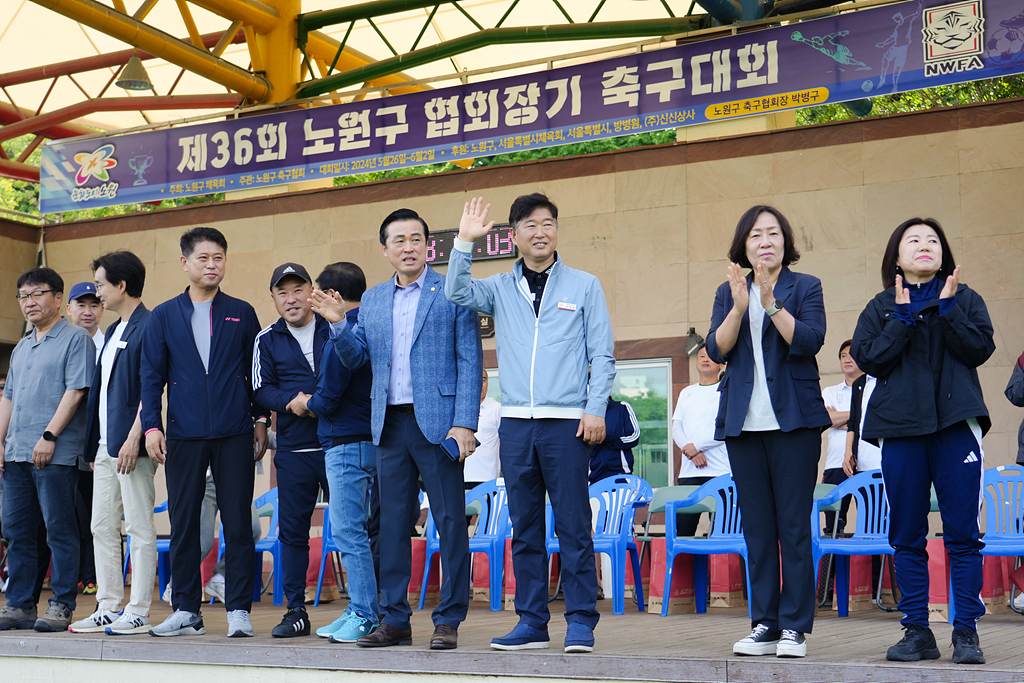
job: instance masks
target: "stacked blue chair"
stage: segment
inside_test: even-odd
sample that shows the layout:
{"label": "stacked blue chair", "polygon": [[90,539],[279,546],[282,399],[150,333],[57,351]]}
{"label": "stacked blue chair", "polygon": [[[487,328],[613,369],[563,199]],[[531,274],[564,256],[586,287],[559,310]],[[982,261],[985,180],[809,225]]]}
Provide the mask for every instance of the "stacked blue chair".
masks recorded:
{"label": "stacked blue chair", "polygon": [[[283,584],[283,573],[281,569],[282,543],[279,539],[279,518],[278,489],[275,487],[255,500],[254,504],[257,509],[272,507],[272,511],[270,526],[267,534],[255,544],[254,569],[256,579],[253,600],[258,603],[264,590],[264,586],[262,581],[263,565],[263,553],[267,552],[271,553],[273,564],[271,579],[273,583],[273,605],[278,606],[284,605]],[[223,524],[221,524],[218,551],[218,560],[222,557],[225,550]]]}
{"label": "stacked blue chair", "polygon": [[[479,515],[474,536],[469,539],[470,553],[486,553],[488,557],[491,611],[500,611],[502,607],[502,593],[504,573],[505,541],[509,531],[509,521],[506,492],[503,477],[480,484],[466,493],[465,505]],[[439,535],[431,512],[428,516],[426,531],[426,549],[419,608],[423,610],[428,585],[433,555],[440,551]]]}
{"label": "stacked blue chair", "polygon": [[[333,538],[332,528],[328,506],[324,510],[323,517],[321,558],[314,602],[313,607],[319,606],[327,558],[330,552],[341,552],[341,547],[336,544]],[[336,581],[340,581],[340,577],[336,575]]]}
{"label": "stacked blue chair", "polygon": [[[664,595],[669,595],[673,577],[674,558],[680,553],[694,555],[693,574],[696,613],[706,613],[708,588],[708,557],[712,555],[736,553],[741,555],[747,565],[747,588],[750,595],[749,566],[747,548],[742,531],[742,521],[735,484],[730,474],[723,474],[705,483],[685,499],[668,501],[665,506],[666,542],[666,561]],[[677,537],[676,511],[695,505],[710,496],[715,500],[715,512],[708,537]],[[662,616],[668,615],[669,600],[664,600],[662,610]]]}
{"label": "stacked blue chair", "polygon": [[813,565],[817,568],[822,557],[827,554],[836,556],[836,584],[834,593],[840,618],[848,616],[849,594],[849,557],[856,555],[893,555],[894,551],[888,541],[889,521],[889,509],[881,470],[873,470],[857,474],[838,485],[828,495],[816,500],[813,514],[812,529],[820,529],[820,513],[823,509],[833,505],[847,495],[853,496],[857,506],[856,524],[852,536],[848,538],[822,538],[820,532],[812,533]]}

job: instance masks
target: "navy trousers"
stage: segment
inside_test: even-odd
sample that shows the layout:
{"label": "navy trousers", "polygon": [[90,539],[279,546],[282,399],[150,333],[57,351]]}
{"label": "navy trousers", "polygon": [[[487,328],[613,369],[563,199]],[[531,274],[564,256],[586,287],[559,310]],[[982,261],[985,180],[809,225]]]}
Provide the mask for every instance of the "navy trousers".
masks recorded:
{"label": "navy trousers", "polygon": [[582,623],[593,629],[599,620],[596,604],[598,586],[591,528],[591,513],[588,482],[588,471],[591,447],[576,435],[579,424],[577,419],[537,419],[503,418],[499,428],[501,466],[506,485],[510,518],[514,529],[511,547],[516,585],[515,605],[520,621],[538,629],[546,630],[550,615],[548,608],[548,558],[545,547],[545,492],[550,497],[559,544],[562,583],[565,599],[565,621]]}
{"label": "navy trousers", "polygon": [[168,494],[168,507],[171,526],[170,555],[173,584],[172,605],[174,609],[199,613],[202,593],[200,568],[201,560],[200,521],[202,505],[206,490],[206,469],[210,466],[217,489],[217,501],[224,529],[225,553],[226,609],[250,611],[255,588],[254,547],[251,510],[253,498],[255,473],[253,437],[251,433],[211,440],[191,440],[169,439],[165,471]]}
{"label": "navy trousers", "polygon": [[282,574],[283,588],[289,610],[304,606],[307,571],[309,563],[309,534],[312,516],[320,488],[329,496],[324,452],[320,450],[313,452],[277,452],[274,457],[278,489],[279,521],[279,539],[282,545]]}
{"label": "navy trousers", "polygon": [[941,514],[944,544],[949,555],[950,575],[956,612],[954,628],[965,627],[975,629],[977,620],[986,612],[980,597],[983,579],[983,559],[980,553],[985,544],[980,540],[979,517],[981,489],[983,484],[984,456],[980,443],[980,430],[976,432],[964,421],[933,434],[913,437],[889,438],[882,439],[882,470],[890,512],[889,543],[894,547],[897,584],[902,594],[899,607],[904,614],[902,624],[928,625],[928,604],[929,582],[926,543],[930,505],[930,486],[934,484]]}
{"label": "navy trousers", "polygon": [[[816,592],[815,572],[811,542],[811,512],[821,444],[820,430],[814,429],[798,429],[793,431],[741,432],[740,436],[726,439],[732,473],[737,489],[745,541],[747,545],[751,586],[749,598],[753,626],[762,623],[773,629],[789,629],[809,634],[813,626]],[[780,587],[780,553],[781,557],[781,592]]]}
{"label": "navy trousers", "polygon": [[380,550],[380,607],[384,614],[383,622],[397,629],[410,630],[411,608],[408,601],[408,590],[411,574],[411,548],[408,522],[418,506],[418,480],[422,476],[431,511],[439,532],[442,578],[440,601],[432,616],[435,627],[442,624],[457,628],[465,619],[468,611],[470,580],[468,531],[466,522],[463,471],[462,463],[452,461],[439,446],[428,441],[421,431],[412,412],[388,406],[380,442],[377,448],[377,467],[381,501],[379,542]]}

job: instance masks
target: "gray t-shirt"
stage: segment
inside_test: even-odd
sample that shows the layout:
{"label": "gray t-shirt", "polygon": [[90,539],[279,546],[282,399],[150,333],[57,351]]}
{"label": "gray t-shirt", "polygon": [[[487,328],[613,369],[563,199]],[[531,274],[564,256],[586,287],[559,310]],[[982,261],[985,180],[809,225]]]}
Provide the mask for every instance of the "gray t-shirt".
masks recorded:
{"label": "gray t-shirt", "polygon": [[205,368],[208,373],[212,334],[212,302],[205,302],[199,303],[193,302],[194,310],[191,320],[191,324],[196,346]]}
{"label": "gray t-shirt", "polygon": [[[61,319],[38,342],[34,331],[20,341],[13,351],[4,396],[13,402],[12,415],[5,446],[5,462],[31,462],[33,449],[42,436],[67,390],[89,389],[95,367],[95,345],[85,330]],[[83,450],[86,430],[87,399],[83,398],[71,420],[57,438],[51,464],[74,466]]]}

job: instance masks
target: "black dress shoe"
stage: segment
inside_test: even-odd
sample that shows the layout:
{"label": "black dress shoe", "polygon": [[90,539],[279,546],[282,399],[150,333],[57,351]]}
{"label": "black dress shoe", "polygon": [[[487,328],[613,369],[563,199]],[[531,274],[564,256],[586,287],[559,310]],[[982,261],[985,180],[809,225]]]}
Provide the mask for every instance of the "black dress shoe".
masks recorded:
{"label": "black dress shoe", "polygon": [[430,644],[430,649],[435,650],[448,650],[457,648],[458,632],[456,628],[443,624],[438,624],[435,628]]}
{"label": "black dress shoe", "polygon": [[356,642],[358,646],[365,647],[383,647],[397,645],[412,645],[411,630],[401,630],[387,624],[381,624],[372,634],[360,637]]}

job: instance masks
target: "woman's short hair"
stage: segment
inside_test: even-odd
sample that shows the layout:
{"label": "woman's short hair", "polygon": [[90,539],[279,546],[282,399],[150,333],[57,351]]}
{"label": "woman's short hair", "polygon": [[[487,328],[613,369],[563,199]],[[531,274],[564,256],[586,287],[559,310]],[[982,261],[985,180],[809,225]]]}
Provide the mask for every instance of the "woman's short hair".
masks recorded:
{"label": "woman's short hair", "polygon": [[746,241],[755,223],[760,215],[764,213],[770,213],[777,219],[784,238],[784,250],[782,265],[786,267],[799,261],[800,254],[795,245],[792,227],[784,215],[776,208],[766,205],[755,205],[749,209],[742,215],[737,224],[733,240],[728,253],[729,260],[745,268],[753,268],[746,254]]}
{"label": "woman's short hair", "polygon": [[915,225],[924,225],[933,229],[938,237],[942,251],[941,265],[935,277],[944,280],[953,273],[956,265],[954,256],[940,223],[936,219],[915,217],[901,223],[892,233],[886,246],[881,265],[881,273],[883,288],[887,289],[895,285],[896,274],[903,275],[902,270],[898,264],[900,242],[906,230]]}

